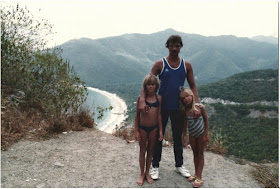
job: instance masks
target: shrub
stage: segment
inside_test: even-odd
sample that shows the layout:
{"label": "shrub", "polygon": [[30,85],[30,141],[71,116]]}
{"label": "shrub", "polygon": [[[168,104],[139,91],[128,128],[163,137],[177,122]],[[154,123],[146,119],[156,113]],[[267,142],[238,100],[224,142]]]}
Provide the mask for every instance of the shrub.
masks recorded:
{"label": "shrub", "polygon": [[[52,34],[52,25],[43,19],[41,20],[34,19],[32,14],[25,8],[17,7],[1,7],[1,107],[2,110],[1,115],[1,146],[3,150],[7,149],[10,145],[22,138],[35,139],[48,138],[56,135],[64,131],[77,130],[83,130],[83,127],[93,127],[93,121],[87,113],[80,110],[80,108],[85,101],[87,96],[87,90],[85,86],[85,82],[81,81],[74,70],[69,63],[61,58],[62,49],[56,48],[50,49],[45,47],[49,34]],[[21,93],[20,97],[15,93]]]}

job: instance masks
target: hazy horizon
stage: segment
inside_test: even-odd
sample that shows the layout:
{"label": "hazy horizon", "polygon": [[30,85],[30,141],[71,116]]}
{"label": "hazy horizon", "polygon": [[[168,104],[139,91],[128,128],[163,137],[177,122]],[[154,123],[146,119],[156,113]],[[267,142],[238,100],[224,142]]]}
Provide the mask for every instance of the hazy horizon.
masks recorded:
{"label": "hazy horizon", "polygon": [[1,2],[4,5],[14,5],[18,4],[22,7],[27,7],[36,18],[43,18],[49,21],[53,26],[53,31],[56,33],[48,45],[59,45],[72,39],[88,38],[92,39],[96,39],[117,36],[134,33],[149,34],[165,30],[171,28],[179,32],[196,34],[208,36],[233,35],[239,37],[252,37],[261,35],[266,36],[272,36],[278,38],[278,1],[274,0],[213,0],[209,1],[199,0],[78,0],[15,0],[5,0]]}

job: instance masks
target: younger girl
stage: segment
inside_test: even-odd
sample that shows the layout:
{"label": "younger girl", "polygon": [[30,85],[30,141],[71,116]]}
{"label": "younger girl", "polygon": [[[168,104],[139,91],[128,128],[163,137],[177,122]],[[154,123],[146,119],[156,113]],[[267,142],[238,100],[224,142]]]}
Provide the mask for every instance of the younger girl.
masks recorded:
{"label": "younger girl", "polygon": [[[188,127],[189,141],[193,151],[194,158],[195,174],[189,177],[188,181],[193,182],[193,187],[199,188],[203,184],[202,177],[202,172],[204,164],[204,147],[208,140],[208,120],[206,112],[203,105],[196,105],[194,99],[194,95],[191,89],[187,88],[182,88],[180,92],[180,109],[184,116],[183,139],[186,145],[186,127]],[[199,115],[199,117],[195,119],[195,115]]]}
{"label": "younger girl", "polygon": [[[151,164],[152,158],[152,153],[154,145],[158,136],[159,142],[163,139],[162,130],[161,107],[162,98],[156,93],[159,87],[159,81],[157,77],[151,74],[146,76],[143,82],[143,89],[145,90],[146,98],[146,105],[149,107],[147,112],[143,113],[139,111],[139,98],[138,96],[137,105],[135,119],[135,139],[139,142],[140,150],[139,157],[139,161],[141,173],[140,177],[137,181],[137,185],[142,185],[145,179],[151,184],[153,183],[153,179],[149,176],[149,169]],[[147,151],[147,156],[145,161],[145,155]],[[144,172],[145,165],[146,161],[146,168]]]}

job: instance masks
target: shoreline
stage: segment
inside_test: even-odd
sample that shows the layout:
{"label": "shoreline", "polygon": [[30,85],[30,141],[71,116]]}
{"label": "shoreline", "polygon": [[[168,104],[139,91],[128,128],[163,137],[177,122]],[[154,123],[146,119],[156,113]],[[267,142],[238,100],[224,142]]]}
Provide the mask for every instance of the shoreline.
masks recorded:
{"label": "shoreline", "polygon": [[111,113],[105,120],[98,124],[96,128],[107,133],[112,134],[117,129],[121,127],[124,120],[128,117],[126,114],[127,110],[127,106],[124,100],[115,94],[95,88],[89,87],[86,88],[92,91],[97,92],[105,96],[109,99],[110,99],[110,105],[114,108],[111,110]]}

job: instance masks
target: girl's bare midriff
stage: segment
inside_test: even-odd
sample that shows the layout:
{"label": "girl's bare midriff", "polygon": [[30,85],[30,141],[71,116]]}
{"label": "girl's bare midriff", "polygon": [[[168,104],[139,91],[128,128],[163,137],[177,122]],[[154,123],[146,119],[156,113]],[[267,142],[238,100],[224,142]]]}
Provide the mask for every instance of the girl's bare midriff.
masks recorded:
{"label": "girl's bare midriff", "polygon": [[140,121],[140,125],[149,127],[150,125],[151,127],[156,125],[157,123],[158,125],[157,113],[158,115],[158,107],[151,107],[149,108],[147,113],[141,114]]}

